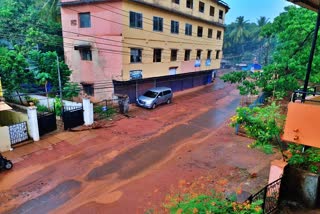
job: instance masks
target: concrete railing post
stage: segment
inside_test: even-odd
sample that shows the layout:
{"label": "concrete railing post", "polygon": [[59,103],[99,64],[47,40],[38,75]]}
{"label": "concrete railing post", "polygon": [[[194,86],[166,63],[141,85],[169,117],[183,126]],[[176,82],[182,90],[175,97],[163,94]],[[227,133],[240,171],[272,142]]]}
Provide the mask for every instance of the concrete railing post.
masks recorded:
{"label": "concrete railing post", "polygon": [[92,125],[94,121],[93,118],[93,105],[94,104],[90,103],[90,99],[86,98],[83,98],[83,114],[85,125]]}
{"label": "concrete railing post", "polygon": [[38,141],[40,140],[39,131],[38,123],[37,112],[37,107],[33,106],[29,107],[28,107],[27,111],[28,117],[28,122],[30,130],[31,137],[33,138],[33,141]]}

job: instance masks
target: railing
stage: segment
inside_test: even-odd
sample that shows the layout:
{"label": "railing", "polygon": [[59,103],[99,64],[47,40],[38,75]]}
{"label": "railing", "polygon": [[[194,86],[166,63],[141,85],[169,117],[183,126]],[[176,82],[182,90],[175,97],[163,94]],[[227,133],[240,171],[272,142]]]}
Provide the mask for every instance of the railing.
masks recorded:
{"label": "railing", "polygon": [[264,201],[263,202],[261,206],[262,209],[264,214],[268,214],[273,212],[277,210],[278,209],[280,192],[280,187],[282,178],[280,178],[267,185],[257,193],[249,197],[248,200],[251,203],[260,200]]}
{"label": "railing", "polygon": [[[291,101],[293,102],[298,101],[305,102],[308,95],[311,96],[311,95],[313,96],[320,95],[319,88],[320,86],[315,86],[313,87],[309,87],[307,92],[306,92],[301,89],[294,91],[294,92],[291,97]],[[309,99],[306,101],[311,102],[320,102],[320,100],[309,100]]]}

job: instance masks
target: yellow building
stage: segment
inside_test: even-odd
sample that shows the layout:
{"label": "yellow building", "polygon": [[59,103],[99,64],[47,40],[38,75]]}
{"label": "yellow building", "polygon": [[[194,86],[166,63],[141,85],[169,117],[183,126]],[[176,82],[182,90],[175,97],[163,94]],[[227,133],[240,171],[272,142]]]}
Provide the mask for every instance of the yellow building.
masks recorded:
{"label": "yellow building", "polygon": [[[114,91],[112,81],[123,81],[168,76],[172,78],[176,75],[211,70],[219,68],[222,55],[222,50],[224,30],[224,18],[229,8],[227,4],[218,0],[204,0],[200,1],[190,0],[95,0],[86,1],[80,0],[62,0],[61,8],[64,41],[65,57],[67,63],[73,71],[71,79],[82,84],[85,92],[99,98],[109,97]],[[100,91],[105,91],[107,95]]]}

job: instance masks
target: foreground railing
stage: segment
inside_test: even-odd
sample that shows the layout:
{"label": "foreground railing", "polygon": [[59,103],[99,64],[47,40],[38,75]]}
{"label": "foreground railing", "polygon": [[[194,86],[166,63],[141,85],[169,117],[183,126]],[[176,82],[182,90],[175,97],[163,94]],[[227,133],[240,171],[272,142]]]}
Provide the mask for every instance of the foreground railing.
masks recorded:
{"label": "foreground railing", "polygon": [[273,212],[278,209],[279,201],[280,191],[281,179],[283,178],[279,178],[279,179],[267,185],[257,193],[253,195],[252,195],[247,199],[251,202],[250,203],[260,200],[264,201],[263,202],[261,206],[263,211],[263,213],[268,214]]}

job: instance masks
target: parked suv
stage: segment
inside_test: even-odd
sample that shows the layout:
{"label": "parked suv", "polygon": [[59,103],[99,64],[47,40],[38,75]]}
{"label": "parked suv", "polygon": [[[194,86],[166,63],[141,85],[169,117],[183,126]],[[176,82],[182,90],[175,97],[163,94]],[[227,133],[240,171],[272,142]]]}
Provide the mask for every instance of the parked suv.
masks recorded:
{"label": "parked suv", "polygon": [[173,95],[171,88],[165,87],[157,87],[148,90],[142,95],[138,97],[137,101],[137,105],[147,108],[151,108],[153,109],[158,105],[162,104],[163,103],[167,103],[167,104],[171,103]]}

